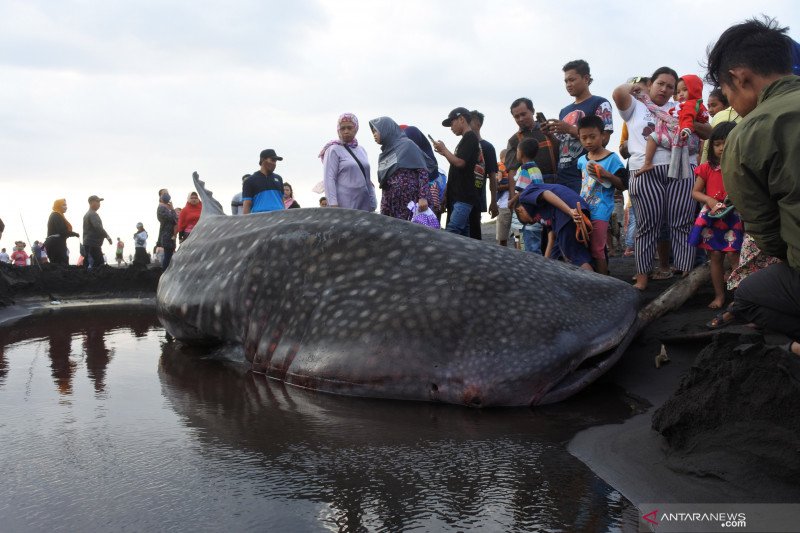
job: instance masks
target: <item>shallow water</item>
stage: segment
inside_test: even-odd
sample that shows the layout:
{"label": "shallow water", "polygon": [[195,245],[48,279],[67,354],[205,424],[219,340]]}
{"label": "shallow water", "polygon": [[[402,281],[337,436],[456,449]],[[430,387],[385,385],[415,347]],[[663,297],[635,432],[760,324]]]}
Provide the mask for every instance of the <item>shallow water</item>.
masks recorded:
{"label": "shallow water", "polygon": [[84,530],[463,531],[613,531],[636,528],[636,509],[568,452],[564,445],[577,431],[591,425],[620,421],[629,415],[629,408],[617,392],[597,386],[569,402],[544,408],[472,410],[453,406],[340,397],[284,387],[212,352],[185,349],[169,342],[154,315],[94,311],[30,319],[0,330],[0,473],[0,527],[3,531]]}

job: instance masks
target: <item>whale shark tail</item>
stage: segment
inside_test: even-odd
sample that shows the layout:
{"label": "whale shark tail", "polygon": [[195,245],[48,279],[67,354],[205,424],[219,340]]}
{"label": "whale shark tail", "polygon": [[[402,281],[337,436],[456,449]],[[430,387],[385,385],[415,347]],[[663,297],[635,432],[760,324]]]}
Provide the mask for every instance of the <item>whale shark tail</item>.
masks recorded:
{"label": "whale shark tail", "polygon": [[202,202],[202,206],[201,217],[205,215],[225,215],[225,214],[221,205],[217,200],[213,198],[213,193],[205,188],[205,183],[199,178],[199,174],[195,171],[192,175],[195,188]]}

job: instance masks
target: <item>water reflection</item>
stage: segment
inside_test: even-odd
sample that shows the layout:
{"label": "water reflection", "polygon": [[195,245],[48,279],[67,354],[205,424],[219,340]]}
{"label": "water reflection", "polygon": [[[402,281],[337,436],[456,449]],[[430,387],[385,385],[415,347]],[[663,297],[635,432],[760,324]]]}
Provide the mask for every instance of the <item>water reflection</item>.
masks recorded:
{"label": "water reflection", "polygon": [[570,402],[544,408],[473,410],[455,406],[341,397],[299,390],[248,372],[245,366],[222,358],[233,353],[188,350],[167,341],[154,316],[105,311],[42,317],[0,329],[0,412],[4,413],[0,438],[0,467],[6,483],[0,484],[0,522],[3,530],[157,530],[384,531],[613,531],[637,522],[634,507],[566,452],[565,443],[579,430],[594,424],[622,421],[631,411],[616,391],[594,386]]}
{"label": "water reflection", "polygon": [[[81,363],[85,364],[88,377],[92,381],[95,392],[104,392],[106,370],[113,356],[113,351],[106,346],[106,337],[111,331],[128,330],[136,337],[140,338],[153,328],[159,326],[158,321],[153,315],[115,310],[76,311],[23,320],[8,327],[0,328],[0,388],[10,368],[4,350],[5,346],[15,343],[41,339],[44,331],[53,382],[58,392],[64,396],[72,396],[74,376]],[[82,342],[81,350],[74,351],[73,346],[74,341]]]}
{"label": "water reflection", "polygon": [[585,426],[629,417],[629,407],[615,394],[597,389],[575,401],[546,408],[474,410],[453,406],[340,397],[292,388],[194,351],[168,343],[163,349],[160,367],[163,393],[188,426],[199,429],[198,437],[229,466],[232,476],[268,478],[260,497],[320,502],[326,504],[326,522],[339,531],[430,529],[468,529],[604,531],[618,526],[624,505],[619,496],[565,452],[564,443]]}

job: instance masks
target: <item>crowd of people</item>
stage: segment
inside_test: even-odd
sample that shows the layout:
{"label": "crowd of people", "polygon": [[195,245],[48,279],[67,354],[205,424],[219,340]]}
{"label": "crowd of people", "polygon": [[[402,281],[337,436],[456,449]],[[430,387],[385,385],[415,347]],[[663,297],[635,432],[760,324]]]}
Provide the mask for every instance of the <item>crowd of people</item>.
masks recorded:
{"label": "crowd of people", "polygon": [[[702,78],[663,66],[647,77],[634,76],[614,89],[609,99],[591,93],[592,75],[587,61],[573,60],[563,66],[565,88],[572,100],[553,119],[536,112],[531,98],[520,97],[508,106],[517,127],[498,156],[493,145],[480,135],[485,116],[479,111],[457,106],[441,121],[459,140],[454,149],[414,127],[385,116],[369,120],[370,133],[381,150],[374,175],[381,192],[379,205],[368,155],[357,139],[359,120],[353,113],[343,113],[336,122],[337,136],[319,151],[322,168],[320,207],[378,211],[383,215],[480,240],[482,212],[496,219],[496,242],[505,247],[510,241],[526,251],[607,275],[609,255],[617,253],[635,257],[634,287],[643,291],[650,281],[685,275],[708,257],[715,296],[708,306],[721,311],[708,325],[715,328],[737,318],[774,327],[800,340],[800,177],[796,165],[800,104],[798,46],[774,20],[752,20],[729,28],[709,51],[706,81],[715,87],[704,104]],[[234,216],[300,207],[290,186],[275,170],[282,159],[273,148],[261,151],[258,170],[242,177],[242,190],[231,201]],[[193,191],[182,209],[174,208],[168,190],[159,190],[157,252],[163,267],[167,269],[178,244],[190,235],[200,216],[201,202]],[[51,263],[67,264],[66,239],[79,236],[65,218],[66,199],[55,200],[46,238],[35,253],[39,262],[45,249]],[[102,242],[110,239],[97,212],[103,199],[92,195],[83,223],[82,255],[89,266],[103,265]],[[136,228],[134,265],[149,262],[146,232],[140,222]],[[615,109],[624,123],[619,154],[608,148]],[[17,242],[13,253],[0,259],[24,265],[24,242]],[[726,309],[726,288],[736,289],[734,302]],[[447,173],[439,169],[435,153],[447,160]],[[121,239],[116,260],[123,260]],[[800,354],[797,341],[788,348]],[[764,294],[780,295],[766,302]]]}

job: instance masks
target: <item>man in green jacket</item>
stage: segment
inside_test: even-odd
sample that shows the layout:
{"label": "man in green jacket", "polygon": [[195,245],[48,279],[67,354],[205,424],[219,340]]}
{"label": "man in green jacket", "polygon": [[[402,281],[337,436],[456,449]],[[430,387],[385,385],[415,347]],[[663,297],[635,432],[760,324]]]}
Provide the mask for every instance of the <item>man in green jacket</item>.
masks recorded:
{"label": "man in green jacket", "polygon": [[786,334],[793,340],[786,348],[800,356],[800,77],[792,75],[791,39],[786,35],[788,28],[780,28],[773,19],[753,19],[731,27],[724,32],[709,53],[707,81],[721,87],[733,109],[744,118],[728,137],[722,160],[722,171],[726,190],[744,221],[745,229],[763,252],[785,261],[752,274],[742,281],[736,292],[732,313],[737,317]]}

